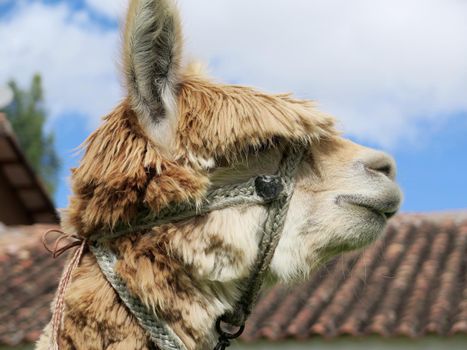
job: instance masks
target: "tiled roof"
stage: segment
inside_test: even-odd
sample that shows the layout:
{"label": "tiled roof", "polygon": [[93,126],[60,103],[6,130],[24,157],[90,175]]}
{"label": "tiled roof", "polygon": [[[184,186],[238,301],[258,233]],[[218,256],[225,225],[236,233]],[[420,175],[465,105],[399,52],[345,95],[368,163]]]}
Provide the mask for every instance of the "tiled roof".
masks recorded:
{"label": "tiled roof", "polygon": [[[9,222],[14,219],[4,210],[0,210],[0,221],[12,225],[42,223],[58,223],[58,216],[54,206],[42,183],[29,164],[19,146],[12,129],[5,115],[0,112],[0,181],[5,181],[13,194],[14,201],[19,203],[25,218],[19,221]],[[7,200],[0,197],[0,208],[4,208],[13,204]],[[9,201],[13,200],[10,197]]]}
{"label": "tiled roof", "polygon": [[[363,252],[351,253],[338,257],[315,273],[308,283],[292,288],[277,287],[264,294],[249,321],[242,340],[251,341],[263,339],[274,341],[285,339],[306,339],[314,336],[335,337],[346,334],[358,336],[372,334],[387,336],[422,336],[429,333],[444,335],[467,333],[467,214],[400,215],[393,219],[385,237]],[[0,296],[0,344],[11,345],[36,340],[50,316],[49,308],[63,265],[63,258],[57,262],[51,259],[40,243],[39,237],[47,228],[42,226],[0,229]]]}
{"label": "tiled roof", "polygon": [[64,262],[64,257],[54,261],[46,252],[40,240],[41,235],[51,227],[43,225],[19,227],[12,228],[0,227],[0,274],[1,278],[0,289],[0,345],[15,345],[26,342],[32,342],[37,340],[43,327],[50,319],[49,306],[55,292]]}

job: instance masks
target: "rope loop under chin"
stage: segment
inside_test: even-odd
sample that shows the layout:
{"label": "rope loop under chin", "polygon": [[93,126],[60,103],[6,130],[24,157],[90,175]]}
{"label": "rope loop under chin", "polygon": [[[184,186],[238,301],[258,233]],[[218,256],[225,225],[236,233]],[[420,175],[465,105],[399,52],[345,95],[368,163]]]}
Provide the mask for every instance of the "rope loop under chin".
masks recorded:
{"label": "rope loop under chin", "polygon": [[219,335],[218,343],[214,349],[215,350],[224,350],[231,345],[230,341],[239,338],[243,333],[245,329],[245,324],[241,325],[235,333],[232,333],[228,331],[224,330],[222,324],[223,324],[222,317],[217,320],[216,325],[216,330]]}

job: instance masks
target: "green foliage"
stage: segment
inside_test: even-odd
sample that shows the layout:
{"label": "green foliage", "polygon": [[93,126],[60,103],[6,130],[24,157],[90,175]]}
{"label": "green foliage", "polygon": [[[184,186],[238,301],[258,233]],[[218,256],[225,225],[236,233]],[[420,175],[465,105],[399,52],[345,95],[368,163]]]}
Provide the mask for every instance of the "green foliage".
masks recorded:
{"label": "green foliage", "polygon": [[19,87],[15,81],[10,81],[9,85],[13,92],[14,96],[13,102],[4,110],[17,136],[20,145],[28,160],[36,172],[42,179],[51,195],[55,194],[58,173],[60,166],[60,160],[54,146],[54,133],[45,130],[45,126],[47,115],[44,105],[44,95],[42,87],[42,80],[40,75],[36,74],[33,78],[30,86],[28,90],[24,90]]}

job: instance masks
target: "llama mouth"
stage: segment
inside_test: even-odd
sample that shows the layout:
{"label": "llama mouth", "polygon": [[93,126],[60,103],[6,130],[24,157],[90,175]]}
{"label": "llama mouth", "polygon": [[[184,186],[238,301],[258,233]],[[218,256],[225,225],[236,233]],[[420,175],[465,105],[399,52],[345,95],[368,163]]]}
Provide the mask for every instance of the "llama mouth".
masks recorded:
{"label": "llama mouth", "polygon": [[368,210],[376,215],[381,216],[386,220],[388,220],[392,217],[397,213],[397,210],[393,211],[383,212],[373,207],[368,206],[363,204],[351,203],[351,204],[364,208]]}
{"label": "llama mouth", "polygon": [[376,215],[385,219],[388,220],[394,216],[398,212],[399,208],[400,201],[396,199],[386,200],[376,200],[366,197],[358,195],[341,195],[336,198],[336,204],[341,205],[344,203],[359,207],[364,208]]}

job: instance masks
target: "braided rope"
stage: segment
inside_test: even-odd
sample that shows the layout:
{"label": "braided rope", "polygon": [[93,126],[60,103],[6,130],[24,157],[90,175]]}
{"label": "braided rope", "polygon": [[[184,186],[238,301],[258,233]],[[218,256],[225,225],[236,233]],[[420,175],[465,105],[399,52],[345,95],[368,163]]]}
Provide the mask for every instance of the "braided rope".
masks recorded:
{"label": "braided rope", "polygon": [[284,191],[273,197],[265,199],[256,192],[255,178],[245,183],[224,186],[208,193],[204,202],[200,205],[193,203],[186,203],[175,205],[161,211],[157,216],[148,211],[138,216],[133,225],[119,226],[113,231],[103,236],[97,233],[88,238],[91,250],[95,256],[102,271],[123,302],[138,320],[140,324],[149,334],[153,342],[163,350],[186,350],[184,344],[165,322],[143,304],[140,299],[130,293],[125,283],[115,270],[116,256],[103,242],[131,233],[186,219],[229,207],[241,205],[269,204],[268,216],[264,225],[262,239],[260,243],[258,256],[251,273],[244,286],[242,295],[234,312],[221,316],[222,320],[232,325],[243,326],[250,313],[258,297],[266,273],[268,269],[280,239],[294,189],[294,180],[298,166],[303,158],[304,149],[290,147],[283,159],[277,178],[283,181]]}
{"label": "braided rope", "polygon": [[165,322],[159,318],[155,312],[149,309],[142,303],[140,299],[132,295],[129,291],[125,283],[115,271],[115,266],[117,258],[113,252],[109,249],[100,244],[89,245],[91,250],[95,256],[99,266],[108,281],[112,286],[127,307],[137,319],[150,336],[152,341],[160,348],[166,350],[186,350],[184,344],[174,332],[169,328]]}
{"label": "braided rope", "polygon": [[[55,304],[54,309],[52,316],[52,321],[51,325],[52,329],[52,334],[50,340],[49,348],[53,350],[59,350],[59,344],[58,346],[60,329],[63,316],[65,309],[65,292],[68,286],[71,281],[73,272],[79,264],[84,251],[86,245],[86,241],[79,242],[79,248],[74,252],[72,257],[65,269],[60,280],[59,285],[57,291]],[[55,255],[59,250],[57,245],[54,250]],[[61,241],[57,239],[57,244]]]}
{"label": "braided rope", "polygon": [[268,216],[264,226],[262,238],[259,247],[259,251],[251,273],[243,288],[242,295],[233,311],[222,316],[222,321],[232,325],[239,326],[243,325],[251,313],[252,309],[256,302],[263,284],[264,278],[268,270],[281,236],[290,204],[290,201],[294,191],[295,177],[299,163],[303,160],[304,150],[302,149],[289,148],[289,154],[285,156],[279,171],[279,176],[285,181],[285,195],[270,204]]}
{"label": "braided rope", "polygon": [[253,178],[244,183],[227,185],[209,192],[200,206],[191,202],[177,204],[164,209],[156,215],[151,211],[147,210],[141,214],[134,220],[133,224],[117,226],[113,231],[106,233],[104,237],[101,232],[97,232],[89,237],[87,240],[100,242],[112,240],[131,233],[142,231],[166,224],[181,221],[196,216],[201,216],[213,211],[219,210],[234,206],[249,205],[264,205],[270,202],[261,197],[256,193],[255,178]]}

